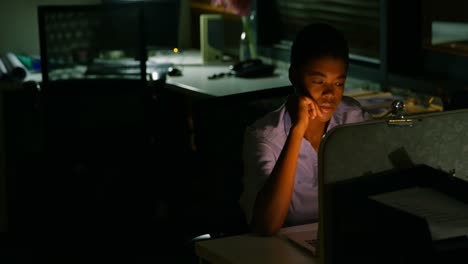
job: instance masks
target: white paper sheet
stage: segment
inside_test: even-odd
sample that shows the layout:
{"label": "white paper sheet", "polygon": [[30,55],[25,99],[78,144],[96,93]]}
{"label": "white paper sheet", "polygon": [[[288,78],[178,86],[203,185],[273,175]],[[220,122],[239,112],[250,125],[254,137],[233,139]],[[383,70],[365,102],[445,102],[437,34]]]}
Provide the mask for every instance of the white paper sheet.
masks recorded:
{"label": "white paper sheet", "polygon": [[369,198],[384,204],[426,219],[432,236],[432,240],[438,240],[468,235],[468,205],[445,194],[429,188],[416,187],[370,196]]}

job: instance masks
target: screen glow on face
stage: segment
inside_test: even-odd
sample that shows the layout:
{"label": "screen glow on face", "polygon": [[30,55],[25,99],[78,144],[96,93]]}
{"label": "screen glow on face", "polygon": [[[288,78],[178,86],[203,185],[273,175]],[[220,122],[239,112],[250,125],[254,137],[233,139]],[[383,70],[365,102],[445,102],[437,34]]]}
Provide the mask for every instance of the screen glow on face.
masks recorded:
{"label": "screen glow on face", "polygon": [[321,120],[325,122],[328,121],[336,110],[341,100],[344,90],[347,69],[346,64],[342,59],[327,56],[312,60],[311,60],[302,66],[296,76],[297,80],[297,84],[304,95],[311,97],[315,100],[323,112],[326,120]]}

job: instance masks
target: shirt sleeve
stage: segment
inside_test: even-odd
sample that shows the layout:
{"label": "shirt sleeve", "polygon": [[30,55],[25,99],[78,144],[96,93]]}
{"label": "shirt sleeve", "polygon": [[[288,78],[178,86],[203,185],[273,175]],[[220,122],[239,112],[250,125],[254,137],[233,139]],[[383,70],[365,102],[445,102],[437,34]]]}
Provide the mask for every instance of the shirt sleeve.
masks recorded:
{"label": "shirt sleeve", "polygon": [[345,123],[363,122],[366,121],[375,119],[373,117],[368,111],[364,110],[360,102],[355,99],[347,96],[342,98],[346,105],[347,103],[348,109],[344,112],[348,112],[346,114],[347,119],[346,117]]}
{"label": "shirt sleeve", "polygon": [[361,107],[362,114],[363,118],[363,121],[373,120],[374,119],[372,115]]}
{"label": "shirt sleeve", "polygon": [[277,158],[270,144],[261,138],[252,131],[247,130],[244,137],[243,152],[244,175],[243,176],[243,192],[240,198],[240,205],[246,217],[247,223],[251,223],[255,201],[258,193],[259,192],[270,175],[276,162]]}

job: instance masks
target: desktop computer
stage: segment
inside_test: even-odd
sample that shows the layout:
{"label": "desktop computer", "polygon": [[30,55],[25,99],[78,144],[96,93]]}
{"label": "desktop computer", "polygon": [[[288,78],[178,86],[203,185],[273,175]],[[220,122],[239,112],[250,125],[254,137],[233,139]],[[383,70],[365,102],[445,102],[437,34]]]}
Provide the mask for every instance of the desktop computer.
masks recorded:
{"label": "desktop computer", "polygon": [[200,46],[202,58],[203,63],[218,61],[222,60],[224,44],[224,30],[223,19],[222,15],[212,14],[201,14],[200,17]]}

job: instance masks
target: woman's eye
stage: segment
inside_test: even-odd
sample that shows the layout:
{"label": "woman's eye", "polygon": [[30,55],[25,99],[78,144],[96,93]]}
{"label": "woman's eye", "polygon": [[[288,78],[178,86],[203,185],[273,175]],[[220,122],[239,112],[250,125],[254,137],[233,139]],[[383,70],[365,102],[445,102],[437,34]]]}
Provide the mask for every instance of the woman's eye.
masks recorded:
{"label": "woman's eye", "polygon": [[337,86],[342,86],[345,84],[341,82],[338,82],[334,84]]}

